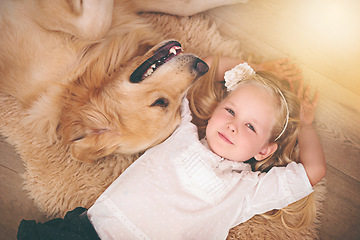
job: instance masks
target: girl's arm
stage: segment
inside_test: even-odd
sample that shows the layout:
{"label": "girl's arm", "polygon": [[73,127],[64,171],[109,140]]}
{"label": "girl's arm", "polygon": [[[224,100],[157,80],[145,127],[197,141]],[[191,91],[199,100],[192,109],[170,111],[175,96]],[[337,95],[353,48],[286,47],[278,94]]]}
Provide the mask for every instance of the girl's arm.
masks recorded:
{"label": "girl's arm", "polygon": [[309,97],[310,93],[310,87],[308,87],[304,93],[303,88],[303,83],[301,80],[297,93],[301,103],[300,117],[301,125],[300,132],[298,137],[300,161],[303,165],[308,176],[310,182],[312,186],[318,183],[324,176],[326,172],[326,165],[325,158],[322,146],[319,138],[318,137],[312,124],[314,119],[315,111],[318,99],[318,92],[316,95],[312,101],[311,101]]}

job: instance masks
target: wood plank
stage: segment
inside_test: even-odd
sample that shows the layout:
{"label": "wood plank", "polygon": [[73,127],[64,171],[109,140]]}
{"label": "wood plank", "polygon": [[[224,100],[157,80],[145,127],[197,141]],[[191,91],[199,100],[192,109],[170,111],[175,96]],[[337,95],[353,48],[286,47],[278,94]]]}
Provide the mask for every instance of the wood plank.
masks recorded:
{"label": "wood plank", "polygon": [[315,2],[310,0],[297,1],[277,0],[262,1],[260,0],[252,0],[245,4],[240,4],[230,8],[224,7],[210,11],[210,13],[222,19],[227,25],[236,26],[244,32],[251,35],[255,38],[275,48],[302,63],[306,64],[327,77],[335,81],[340,85],[358,94],[360,93],[360,69],[359,65],[360,59],[360,16],[357,12],[360,7],[360,1],[354,0],[332,0],[334,1],[319,0]]}
{"label": "wood plank", "polygon": [[1,135],[0,136],[0,147],[1,151],[0,158],[0,166],[3,166],[16,172],[17,173],[23,173],[24,171],[24,167],[19,155],[16,152],[13,146],[6,142],[6,138]]}
{"label": "wood plank", "polygon": [[337,239],[356,240],[360,238],[360,201],[359,203],[360,195],[360,183],[342,173],[335,168],[328,165],[326,177],[326,182],[327,190],[326,199],[324,203],[324,208],[323,215],[321,219],[321,228],[319,232],[321,239]]}
{"label": "wood plank", "polygon": [[0,135],[0,213],[1,211],[0,226],[1,231],[0,240],[16,239],[17,229],[21,220],[24,219],[35,219],[38,221],[42,221],[46,220],[45,216],[39,212],[33,202],[22,188],[23,179],[21,175],[25,170],[23,163],[19,156],[15,151],[14,147],[7,143],[4,137]]}
{"label": "wood plank", "polygon": [[43,221],[46,219],[44,215],[40,213],[34,205],[33,201],[28,198],[25,191],[21,190],[22,182],[23,180],[19,174],[12,170],[4,167],[0,165],[0,210],[1,214],[0,223],[1,234],[0,235],[0,239],[16,239],[16,235],[19,224],[22,219],[34,219],[38,221]]}

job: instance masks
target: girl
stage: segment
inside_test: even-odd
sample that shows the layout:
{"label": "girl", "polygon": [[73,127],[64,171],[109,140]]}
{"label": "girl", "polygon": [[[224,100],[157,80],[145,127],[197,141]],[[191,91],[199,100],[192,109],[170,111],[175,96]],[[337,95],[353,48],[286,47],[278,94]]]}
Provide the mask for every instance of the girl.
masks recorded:
{"label": "girl", "polygon": [[[200,141],[196,126],[190,122],[192,119],[187,99],[184,100],[181,110],[182,120],[180,125],[169,138],[162,143],[148,150],[134,163],[102,194],[91,208],[79,217],[88,218],[101,239],[226,239],[229,229],[249,219],[256,214],[261,214],[273,209],[280,209],[312,193],[312,186],[322,179],[325,171],[325,163],[321,145],[311,126],[312,116],[300,115],[302,126],[299,121],[299,107],[294,97],[286,91],[281,90],[277,84],[256,74],[247,64],[240,64],[225,74],[227,91],[216,95],[202,94],[213,86],[205,87],[199,82],[189,93],[190,102],[195,116],[194,121],[208,122],[205,128],[199,128],[201,134],[205,133],[206,137]],[[284,165],[290,161],[295,144],[292,140],[299,138],[301,165],[291,161],[286,167],[272,167],[278,165]],[[263,169],[264,173],[251,171],[249,161],[258,169]],[[195,97],[202,97],[202,101],[197,102]],[[215,62],[212,67],[219,68]]]}
{"label": "girl", "polygon": [[[309,95],[310,90],[309,86],[304,94],[302,81],[301,81],[296,95],[301,102],[300,118],[301,122],[300,127],[298,121],[292,121],[294,125],[294,131],[290,131],[287,137],[282,141],[278,141],[278,149],[272,157],[261,161],[256,161],[252,159],[246,162],[251,165],[253,171],[267,172],[272,166],[285,166],[294,160],[299,161],[298,145],[298,129],[302,129],[301,146],[306,148],[302,152],[303,156],[308,155],[302,159],[319,159],[313,162],[319,164],[313,168],[319,175],[319,182],[325,174],[326,166],[321,144],[312,126],[316,106],[318,99],[318,93],[311,103]],[[201,78],[202,82],[196,82],[189,93],[190,97],[190,105],[193,116],[193,121],[198,127],[200,138],[204,137],[207,123],[213,110],[226,94],[223,81],[224,72],[242,62],[238,59],[222,57],[220,62],[212,57],[207,57],[204,60],[213,66],[205,78]],[[313,222],[316,216],[316,209],[313,194],[312,194],[282,209],[270,211],[257,217],[256,220],[262,220],[261,216],[268,219],[279,219],[286,228],[293,229],[304,227]],[[274,80],[274,76],[288,83],[291,90],[295,92],[294,83],[302,79],[301,71],[295,64],[291,64],[288,59],[280,59],[278,60],[265,62],[260,64],[249,63],[256,71],[265,76]],[[298,103],[288,105],[294,109],[290,111],[294,114],[293,120],[299,119],[299,116],[295,116],[295,113],[299,113]],[[305,146],[306,141],[310,144]],[[285,94],[289,91],[283,91]],[[313,147],[310,147],[311,143]]]}

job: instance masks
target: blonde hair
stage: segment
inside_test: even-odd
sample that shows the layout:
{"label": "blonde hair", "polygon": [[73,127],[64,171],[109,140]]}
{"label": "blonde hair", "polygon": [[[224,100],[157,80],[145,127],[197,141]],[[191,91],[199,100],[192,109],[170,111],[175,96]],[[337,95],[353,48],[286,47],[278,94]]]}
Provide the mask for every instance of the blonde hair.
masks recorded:
{"label": "blonde hair", "polygon": [[[298,146],[297,142],[300,126],[299,114],[300,110],[300,104],[298,98],[291,92],[285,88],[271,75],[267,73],[259,73],[246,79],[238,84],[253,84],[265,88],[270,94],[276,98],[279,106],[277,114],[275,126],[273,127],[269,141],[276,141],[278,148],[272,155],[261,161],[257,161],[253,158],[246,162],[251,165],[253,171],[268,172],[273,166],[284,166],[293,161],[299,161],[298,156]],[[189,90],[188,95],[190,107],[193,117],[193,123],[197,125],[200,139],[205,137],[207,123],[216,107],[228,94],[223,82],[214,80],[217,73],[219,57],[214,60],[207,74],[197,81]],[[312,223],[316,217],[315,202],[311,193],[310,195],[282,209],[270,211],[260,215],[265,219],[276,219],[281,221],[287,228],[291,229],[304,227]],[[285,130],[278,139],[276,139],[280,134],[285,127]],[[298,224],[292,224],[294,217]],[[289,113],[288,120],[286,114]]]}

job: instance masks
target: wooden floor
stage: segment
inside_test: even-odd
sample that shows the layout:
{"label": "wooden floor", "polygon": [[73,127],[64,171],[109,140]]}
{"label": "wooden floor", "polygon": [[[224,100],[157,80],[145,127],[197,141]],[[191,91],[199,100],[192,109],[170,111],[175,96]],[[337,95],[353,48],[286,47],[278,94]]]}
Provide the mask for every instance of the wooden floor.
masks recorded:
{"label": "wooden floor", "polygon": [[[305,0],[299,1],[277,0],[251,0],[247,3],[229,7],[224,7],[212,10],[206,13],[214,18],[223,34],[235,37],[241,40],[246,57],[252,55],[257,59],[266,60],[284,57],[289,57],[299,64],[303,69],[305,79],[320,92],[321,96],[317,113],[316,127],[323,143],[326,156],[328,170],[326,175],[327,185],[327,191],[320,233],[321,239],[342,239],[351,240],[360,239],[360,87],[360,16],[359,12],[360,6],[360,0]],[[23,218],[41,220],[46,219],[36,209],[32,202],[21,188],[22,181],[21,175],[24,171],[24,167],[19,157],[11,146],[6,143],[4,137],[0,138],[0,239],[15,239],[18,224]]]}

